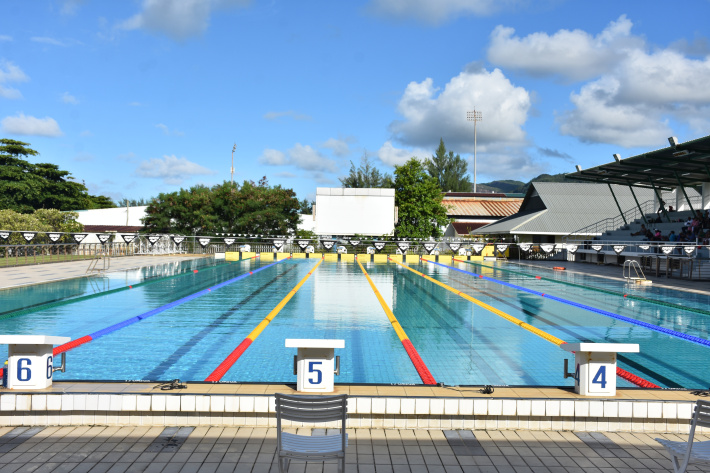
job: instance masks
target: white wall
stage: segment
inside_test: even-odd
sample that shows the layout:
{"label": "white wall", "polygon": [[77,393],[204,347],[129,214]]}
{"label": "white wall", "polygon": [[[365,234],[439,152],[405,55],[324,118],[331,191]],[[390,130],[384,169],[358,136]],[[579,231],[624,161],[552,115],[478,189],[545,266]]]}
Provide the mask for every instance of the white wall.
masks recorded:
{"label": "white wall", "polygon": [[102,209],[83,210],[77,211],[79,215],[77,221],[84,225],[101,225],[124,226],[143,226],[141,219],[146,216],[145,210],[148,206],[137,206],[127,208],[125,207]]}
{"label": "white wall", "polygon": [[389,234],[393,233],[395,222],[395,194],[394,189],[344,188],[319,188],[316,193],[316,203],[314,208],[315,220],[315,233],[319,235],[351,235],[356,234],[374,236]]}

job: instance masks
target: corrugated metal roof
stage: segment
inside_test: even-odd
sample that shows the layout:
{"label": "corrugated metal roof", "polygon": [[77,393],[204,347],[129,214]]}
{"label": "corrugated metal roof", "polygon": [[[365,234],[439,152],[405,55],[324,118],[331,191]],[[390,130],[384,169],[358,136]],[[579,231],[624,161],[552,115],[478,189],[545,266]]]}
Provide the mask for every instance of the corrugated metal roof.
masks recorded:
{"label": "corrugated metal roof", "polygon": [[[599,184],[565,183],[554,183],[538,182],[533,183],[522,205],[520,214],[505,219],[480,229],[486,233],[529,233],[566,235],[596,222],[619,215],[619,210],[607,185]],[[624,186],[612,186],[615,195],[623,211],[633,208],[637,205],[629,188]],[[634,192],[640,203],[653,199],[653,190],[636,188]],[[545,208],[526,211],[527,206],[535,207],[535,197],[539,197]]]}
{"label": "corrugated metal roof", "polygon": [[482,200],[473,198],[444,198],[442,203],[447,209],[447,215],[451,217],[477,216],[484,217],[503,217],[515,214],[519,209],[523,199],[486,200]]}

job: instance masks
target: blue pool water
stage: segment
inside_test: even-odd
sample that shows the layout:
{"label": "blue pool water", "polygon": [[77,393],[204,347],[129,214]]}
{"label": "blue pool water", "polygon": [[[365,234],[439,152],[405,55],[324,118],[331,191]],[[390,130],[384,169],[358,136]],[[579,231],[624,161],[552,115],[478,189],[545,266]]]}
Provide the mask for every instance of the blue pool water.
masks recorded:
{"label": "blue pool water", "polygon": [[[0,291],[0,333],[61,335],[76,339],[252,271],[252,275],[116,331],[67,352],[68,372],[55,374],[56,379],[135,380],[204,380],[320,260],[289,260],[270,265],[257,259],[231,263],[197,260],[131,272],[113,273],[109,279],[82,279]],[[437,382],[453,385],[571,385],[573,381],[562,377],[563,358],[571,356],[557,346],[395,264],[366,264],[366,269]],[[338,351],[341,361],[340,383],[415,384],[422,382],[358,264],[323,262],[221,380],[229,382],[296,382],[292,370],[293,349],[284,347],[285,338],[344,338],[346,348]],[[620,355],[619,366],[660,386],[675,388],[708,388],[710,372],[707,367],[709,347],[521,291],[445,267],[424,263],[411,267],[567,342],[585,341],[639,343],[641,353]],[[708,340],[710,323],[708,315],[607,294],[494,269],[498,263],[481,265],[454,263],[457,268],[692,335]],[[652,288],[629,287],[620,282],[580,275],[548,272],[542,276],[630,294],[634,291],[646,298],[703,309],[709,307],[707,296]],[[508,262],[499,267],[530,274],[541,272]],[[12,317],[12,311],[30,305],[35,308]],[[133,289],[101,294],[134,284]],[[618,378],[619,387],[633,385]],[[48,308],[38,304],[61,301]]]}

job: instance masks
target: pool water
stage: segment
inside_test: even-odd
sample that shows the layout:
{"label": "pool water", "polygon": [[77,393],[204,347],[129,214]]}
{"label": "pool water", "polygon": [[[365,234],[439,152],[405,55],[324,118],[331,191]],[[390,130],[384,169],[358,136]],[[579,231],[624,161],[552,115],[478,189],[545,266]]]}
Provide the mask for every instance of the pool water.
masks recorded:
{"label": "pool water", "polygon": [[[0,334],[54,334],[76,339],[242,275],[253,274],[68,351],[66,373],[54,373],[57,380],[204,380],[314,267],[319,260],[297,259],[274,263],[255,259],[231,263],[202,260],[184,261],[166,267],[111,274],[111,279],[88,278],[0,291]],[[453,385],[572,385],[573,380],[562,378],[563,359],[571,355],[549,342],[395,264],[364,263],[366,270],[437,382]],[[336,350],[342,361],[337,383],[418,384],[422,381],[358,264],[323,262],[223,377],[224,382],[295,382],[292,360],[296,350],[284,347],[285,338],[322,338],[345,339],[345,348]],[[412,268],[565,341],[639,343],[641,353],[619,355],[619,366],[660,386],[672,388],[708,388],[710,372],[707,367],[709,347],[521,291],[437,264],[411,264]],[[543,274],[552,281],[525,276],[536,271],[513,263],[486,263],[482,265],[455,263],[457,268],[689,334],[708,340],[710,316],[676,307],[708,308],[708,297],[657,288],[628,287],[621,282],[573,274]],[[670,307],[571,286],[562,281],[626,293],[643,290],[643,297],[677,305]],[[634,386],[619,378],[619,387]],[[30,307],[13,317],[13,310]],[[0,356],[8,356],[4,345]]]}

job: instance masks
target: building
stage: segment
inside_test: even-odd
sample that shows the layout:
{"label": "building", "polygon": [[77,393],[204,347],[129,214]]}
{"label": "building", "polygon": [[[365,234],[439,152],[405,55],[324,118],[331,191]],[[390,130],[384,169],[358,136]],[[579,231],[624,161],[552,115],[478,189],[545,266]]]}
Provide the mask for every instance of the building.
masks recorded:
{"label": "building", "polygon": [[316,193],[316,202],[313,208],[313,218],[315,222],[315,233],[320,236],[346,236],[351,235],[374,236],[389,235],[393,234],[395,224],[397,220],[397,210],[395,206],[395,190],[386,188],[326,188],[318,187]]}
{"label": "building", "polygon": [[450,192],[445,194],[442,203],[447,209],[447,216],[454,221],[445,229],[444,237],[457,237],[476,233],[479,228],[488,225],[518,212],[523,200],[523,194],[485,193],[466,193]]}

